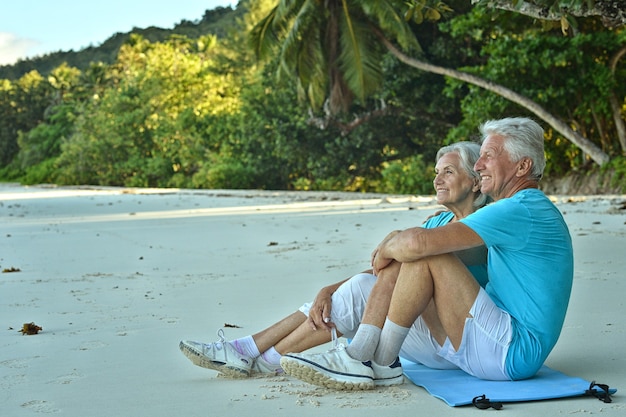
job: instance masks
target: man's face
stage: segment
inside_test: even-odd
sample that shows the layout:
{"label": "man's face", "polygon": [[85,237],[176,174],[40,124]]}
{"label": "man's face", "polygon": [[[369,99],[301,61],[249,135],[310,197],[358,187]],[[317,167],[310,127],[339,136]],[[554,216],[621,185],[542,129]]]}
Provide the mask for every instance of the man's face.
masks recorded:
{"label": "man's face", "polygon": [[496,200],[508,197],[515,185],[514,182],[518,168],[518,163],[512,162],[508,153],[504,148],[504,138],[496,135],[489,135],[483,142],[480,153],[480,157],[476,162],[474,168],[481,176],[481,192],[488,195]]}

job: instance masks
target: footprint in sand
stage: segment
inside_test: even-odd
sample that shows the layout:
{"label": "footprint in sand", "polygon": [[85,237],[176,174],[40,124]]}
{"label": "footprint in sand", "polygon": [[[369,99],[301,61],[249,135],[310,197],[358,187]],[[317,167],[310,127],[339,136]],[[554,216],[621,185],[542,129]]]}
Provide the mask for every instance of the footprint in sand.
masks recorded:
{"label": "footprint in sand", "polygon": [[38,358],[37,356],[29,358],[12,359],[8,360],[0,361],[0,366],[1,366],[14,369],[18,369],[27,368],[32,360]]}
{"label": "footprint in sand", "polygon": [[179,318],[177,317],[163,317],[159,319],[162,321],[171,324],[175,324],[179,322]]}
{"label": "footprint in sand", "polygon": [[53,404],[47,401],[43,400],[33,400],[28,402],[21,404],[21,407],[40,413],[57,413],[61,411],[53,406]]}
{"label": "footprint in sand", "polygon": [[26,375],[22,374],[12,375],[5,375],[0,381],[0,389],[9,389],[13,387],[27,382],[28,380]]}
{"label": "footprint in sand", "polygon": [[102,348],[108,345],[108,344],[101,341],[87,341],[81,344],[76,350],[80,350],[82,351],[95,349]]}
{"label": "footprint in sand", "polygon": [[72,383],[73,382],[79,379],[83,378],[83,376],[75,372],[72,372],[72,373],[65,375],[60,376],[48,382],[50,384],[54,384],[54,383],[63,385]]}

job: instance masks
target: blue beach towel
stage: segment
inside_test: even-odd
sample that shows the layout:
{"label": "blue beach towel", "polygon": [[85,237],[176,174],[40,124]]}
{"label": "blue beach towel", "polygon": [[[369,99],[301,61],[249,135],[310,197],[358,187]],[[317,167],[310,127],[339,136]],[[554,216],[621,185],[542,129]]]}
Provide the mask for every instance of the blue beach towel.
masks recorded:
{"label": "blue beach towel", "polygon": [[[459,406],[472,404],[474,399],[478,399],[479,405],[481,400],[486,404],[486,408],[495,403],[529,401],[562,398],[586,395],[594,395],[606,402],[610,402],[610,396],[604,397],[604,390],[598,386],[592,387],[590,382],[576,377],[569,376],[545,366],[542,367],[535,377],[527,380],[517,381],[490,381],[478,379],[460,370],[437,370],[402,359],[402,364],[405,376],[415,384],[424,388],[433,396],[442,400],[451,406]],[[617,390],[606,388],[611,395]],[[590,388],[594,392],[589,392]]]}

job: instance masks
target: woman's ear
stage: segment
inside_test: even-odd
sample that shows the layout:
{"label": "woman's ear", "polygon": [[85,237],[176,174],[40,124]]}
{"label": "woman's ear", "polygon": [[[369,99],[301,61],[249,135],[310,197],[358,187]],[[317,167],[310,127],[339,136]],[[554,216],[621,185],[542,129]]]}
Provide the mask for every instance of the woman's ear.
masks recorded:
{"label": "woman's ear", "polygon": [[481,187],[481,182],[480,178],[473,178],[473,182],[474,182],[472,189],[473,192],[479,192]]}

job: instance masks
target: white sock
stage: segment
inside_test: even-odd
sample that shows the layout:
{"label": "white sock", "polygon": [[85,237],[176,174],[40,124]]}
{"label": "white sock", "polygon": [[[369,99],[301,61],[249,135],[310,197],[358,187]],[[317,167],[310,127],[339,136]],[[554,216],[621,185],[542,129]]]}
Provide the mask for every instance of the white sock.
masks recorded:
{"label": "white sock", "polygon": [[280,365],[280,360],[282,356],[274,347],[271,347],[265,352],[261,354],[262,358],[269,363],[273,365]]}
{"label": "white sock", "polygon": [[251,335],[242,338],[236,339],[230,342],[238,352],[249,357],[254,358],[260,356],[259,350]]}
{"label": "white sock", "polygon": [[381,333],[381,329],[371,324],[360,324],[354,337],[346,349],[346,353],[354,359],[361,361],[366,361],[371,360],[374,356],[375,351],[378,345]]}
{"label": "white sock", "polygon": [[380,336],[380,340],[374,355],[374,362],[384,366],[392,364],[398,356],[402,345],[410,329],[398,325],[387,318],[386,320]]}

